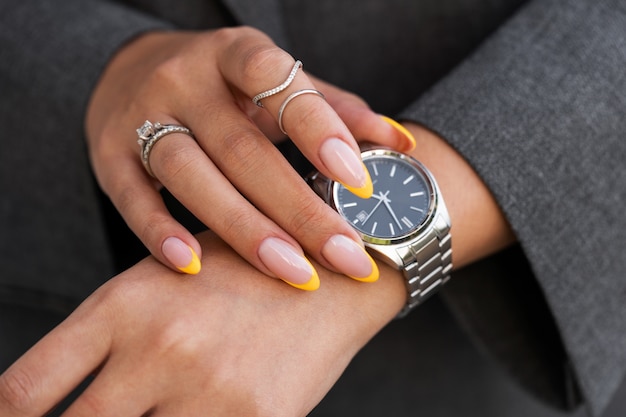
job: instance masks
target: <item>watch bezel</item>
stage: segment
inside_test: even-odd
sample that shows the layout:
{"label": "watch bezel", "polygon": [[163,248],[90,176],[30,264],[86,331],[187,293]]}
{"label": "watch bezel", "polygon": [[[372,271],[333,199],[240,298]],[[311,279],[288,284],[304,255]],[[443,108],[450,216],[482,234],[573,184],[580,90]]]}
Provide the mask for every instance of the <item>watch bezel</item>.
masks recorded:
{"label": "watch bezel", "polygon": [[[429,203],[426,215],[421,223],[416,227],[405,234],[390,238],[383,238],[370,235],[356,228],[355,229],[365,243],[387,246],[400,244],[414,239],[430,227],[434,220],[439,202],[439,194],[437,184],[429,170],[420,162],[409,155],[404,154],[391,149],[381,148],[362,150],[361,155],[363,162],[376,157],[389,157],[399,159],[408,163],[420,173],[424,179],[426,184],[429,197]],[[341,214],[336,204],[338,191],[342,185],[336,182],[332,182],[330,193],[332,207]]]}

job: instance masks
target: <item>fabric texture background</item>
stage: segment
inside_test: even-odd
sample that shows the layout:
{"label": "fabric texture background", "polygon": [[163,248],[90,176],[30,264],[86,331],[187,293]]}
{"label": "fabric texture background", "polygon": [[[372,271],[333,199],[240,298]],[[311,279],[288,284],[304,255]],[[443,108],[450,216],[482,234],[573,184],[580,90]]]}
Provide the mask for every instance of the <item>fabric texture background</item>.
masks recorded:
{"label": "fabric texture background", "polygon": [[[223,0],[142,1],[67,0],[61,3],[34,0],[0,3],[0,123],[7,133],[0,156],[0,254],[0,284],[9,289],[4,294],[33,290],[77,302],[115,272],[103,205],[89,168],[83,133],[85,105],[102,69],[116,50],[142,32],[157,29],[185,28],[194,29],[245,23],[259,28],[304,62],[306,70],[363,96],[376,111],[420,122],[443,136],[470,162],[493,192],[519,238],[520,246],[486,263],[486,269],[460,271],[446,292],[446,301],[480,347],[493,354],[523,384],[545,400],[566,408],[576,407],[581,397],[594,415],[600,415],[616,392],[626,369],[626,279],[626,218],[621,213],[626,201],[626,119],[624,115],[626,91],[626,5],[619,0],[537,1],[448,0],[412,2],[399,0],[371,1]],[[509,286],[508,279],[521,264],[523,273]],[[532,306],[543,314],[527,314],[523,306]],[[522,294],[511,290],[514,284],[529,289]]]}

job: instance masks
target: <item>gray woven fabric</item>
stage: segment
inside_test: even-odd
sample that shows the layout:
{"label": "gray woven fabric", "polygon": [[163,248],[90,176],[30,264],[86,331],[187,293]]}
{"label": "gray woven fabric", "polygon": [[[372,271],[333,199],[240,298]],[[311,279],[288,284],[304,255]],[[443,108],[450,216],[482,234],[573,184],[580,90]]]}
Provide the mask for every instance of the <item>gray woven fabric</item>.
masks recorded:
{"label": "gray woven fabric", "polygon": [[626,8],[624,2],[544,1],[531,4],[459,68],[407,111],[404,116],[421,121],[445,137],[467,158],[488,184],[512,224],[556,319],[583,393],[596,413],[604,407],[622,380],[626,369],[626,223],[622,212],[626,196]]}
{"label": "gray woven fabric", "polygon": [[[626,217],[620,214],[626,202],[625,125],[626,9],[621,0],[534,1],[517,10],[522,1],[448,0],[411,2],[402,0],[318,1],[224,0],[224,4],[201,0],[108,2],[103,0],[69,0],[53,3],[42,0],[0,3],[0,123],[6,132],[0,156],[0,285],[53,293],[71,299],[81,299],[113,272],[100,205],[88,165],[83,135],[84,110],[91,90],[108,59],[126,42],[146,30],[175,27],[206,28],[238,22],[262,28],[304,62],[305,69],[362,95],[378,111],[419,121],[447,138],[479,172],[502,206],[516,232],[531,269],[522,278],[539,284],[550,311],[527,326],[527,335],[513,340],[496,329],[525,320],[526,315],[511,304],[511,314],[494,314],[501,322],[489,323],[490,314],[472,309],[486,292],[500,298],[493,280],[508,278],[501,268],[488,268],[490,279],[449,292],[450,303],[478,339],[506,360],[523,357],[524,344],[537,344],[537,351],[544,349],[531,328],[554,319],[559,330],[554,339],[562,338],[566,354],[553,364],[565,384],[578,384],[591,411],[599,416],[623,377],[626,366],[626,310],[620,298],[625,294]],[[536,360],[538,374],[551,364]],[[532,301],[542,304],[541,294]]]}

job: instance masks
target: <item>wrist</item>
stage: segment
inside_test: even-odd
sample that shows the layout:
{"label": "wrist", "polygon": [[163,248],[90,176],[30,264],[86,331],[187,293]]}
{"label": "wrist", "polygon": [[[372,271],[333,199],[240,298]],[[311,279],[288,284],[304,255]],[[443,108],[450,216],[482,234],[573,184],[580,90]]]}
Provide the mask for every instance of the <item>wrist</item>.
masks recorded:
{"label": "wrist", "polygon": [[415,137],[417,146],[410,154],[419,160],[432,172],[438,183],[449,211],[452,227],[453,262],[456,269],[490,255],[506,247],[515,241],[515,237],[506,219],[497,202],[486,185],[467,161],[442,138],[417,123],[403,123]]}

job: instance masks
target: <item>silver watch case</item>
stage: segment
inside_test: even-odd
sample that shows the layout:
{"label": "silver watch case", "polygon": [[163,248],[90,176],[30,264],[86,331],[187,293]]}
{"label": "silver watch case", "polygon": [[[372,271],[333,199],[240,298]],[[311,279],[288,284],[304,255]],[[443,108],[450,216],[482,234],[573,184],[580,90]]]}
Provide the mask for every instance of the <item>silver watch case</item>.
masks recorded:
{"label": "silver watch case", "polygon": [[[429,209],[425,218],[419,226],[405,235],[387,239],[371,236],[357,230],[370,253],[377,258],[404,273],[406,279],[408,294],[407,305],[399,315],[403,316],[431,295],[449,279],[452,266],[451,255],[450,218],[437,183],[431,173],[417,160],[409,156],[387,148],[368,148],[361,151],[364,160],[372,156],[389,156],[407,161],[421,173],[426,180],[430,195]],[[336,210],[336,195],[339,184],[318,173],[313,173],[307,180],[316,193],[328,204]]]}

